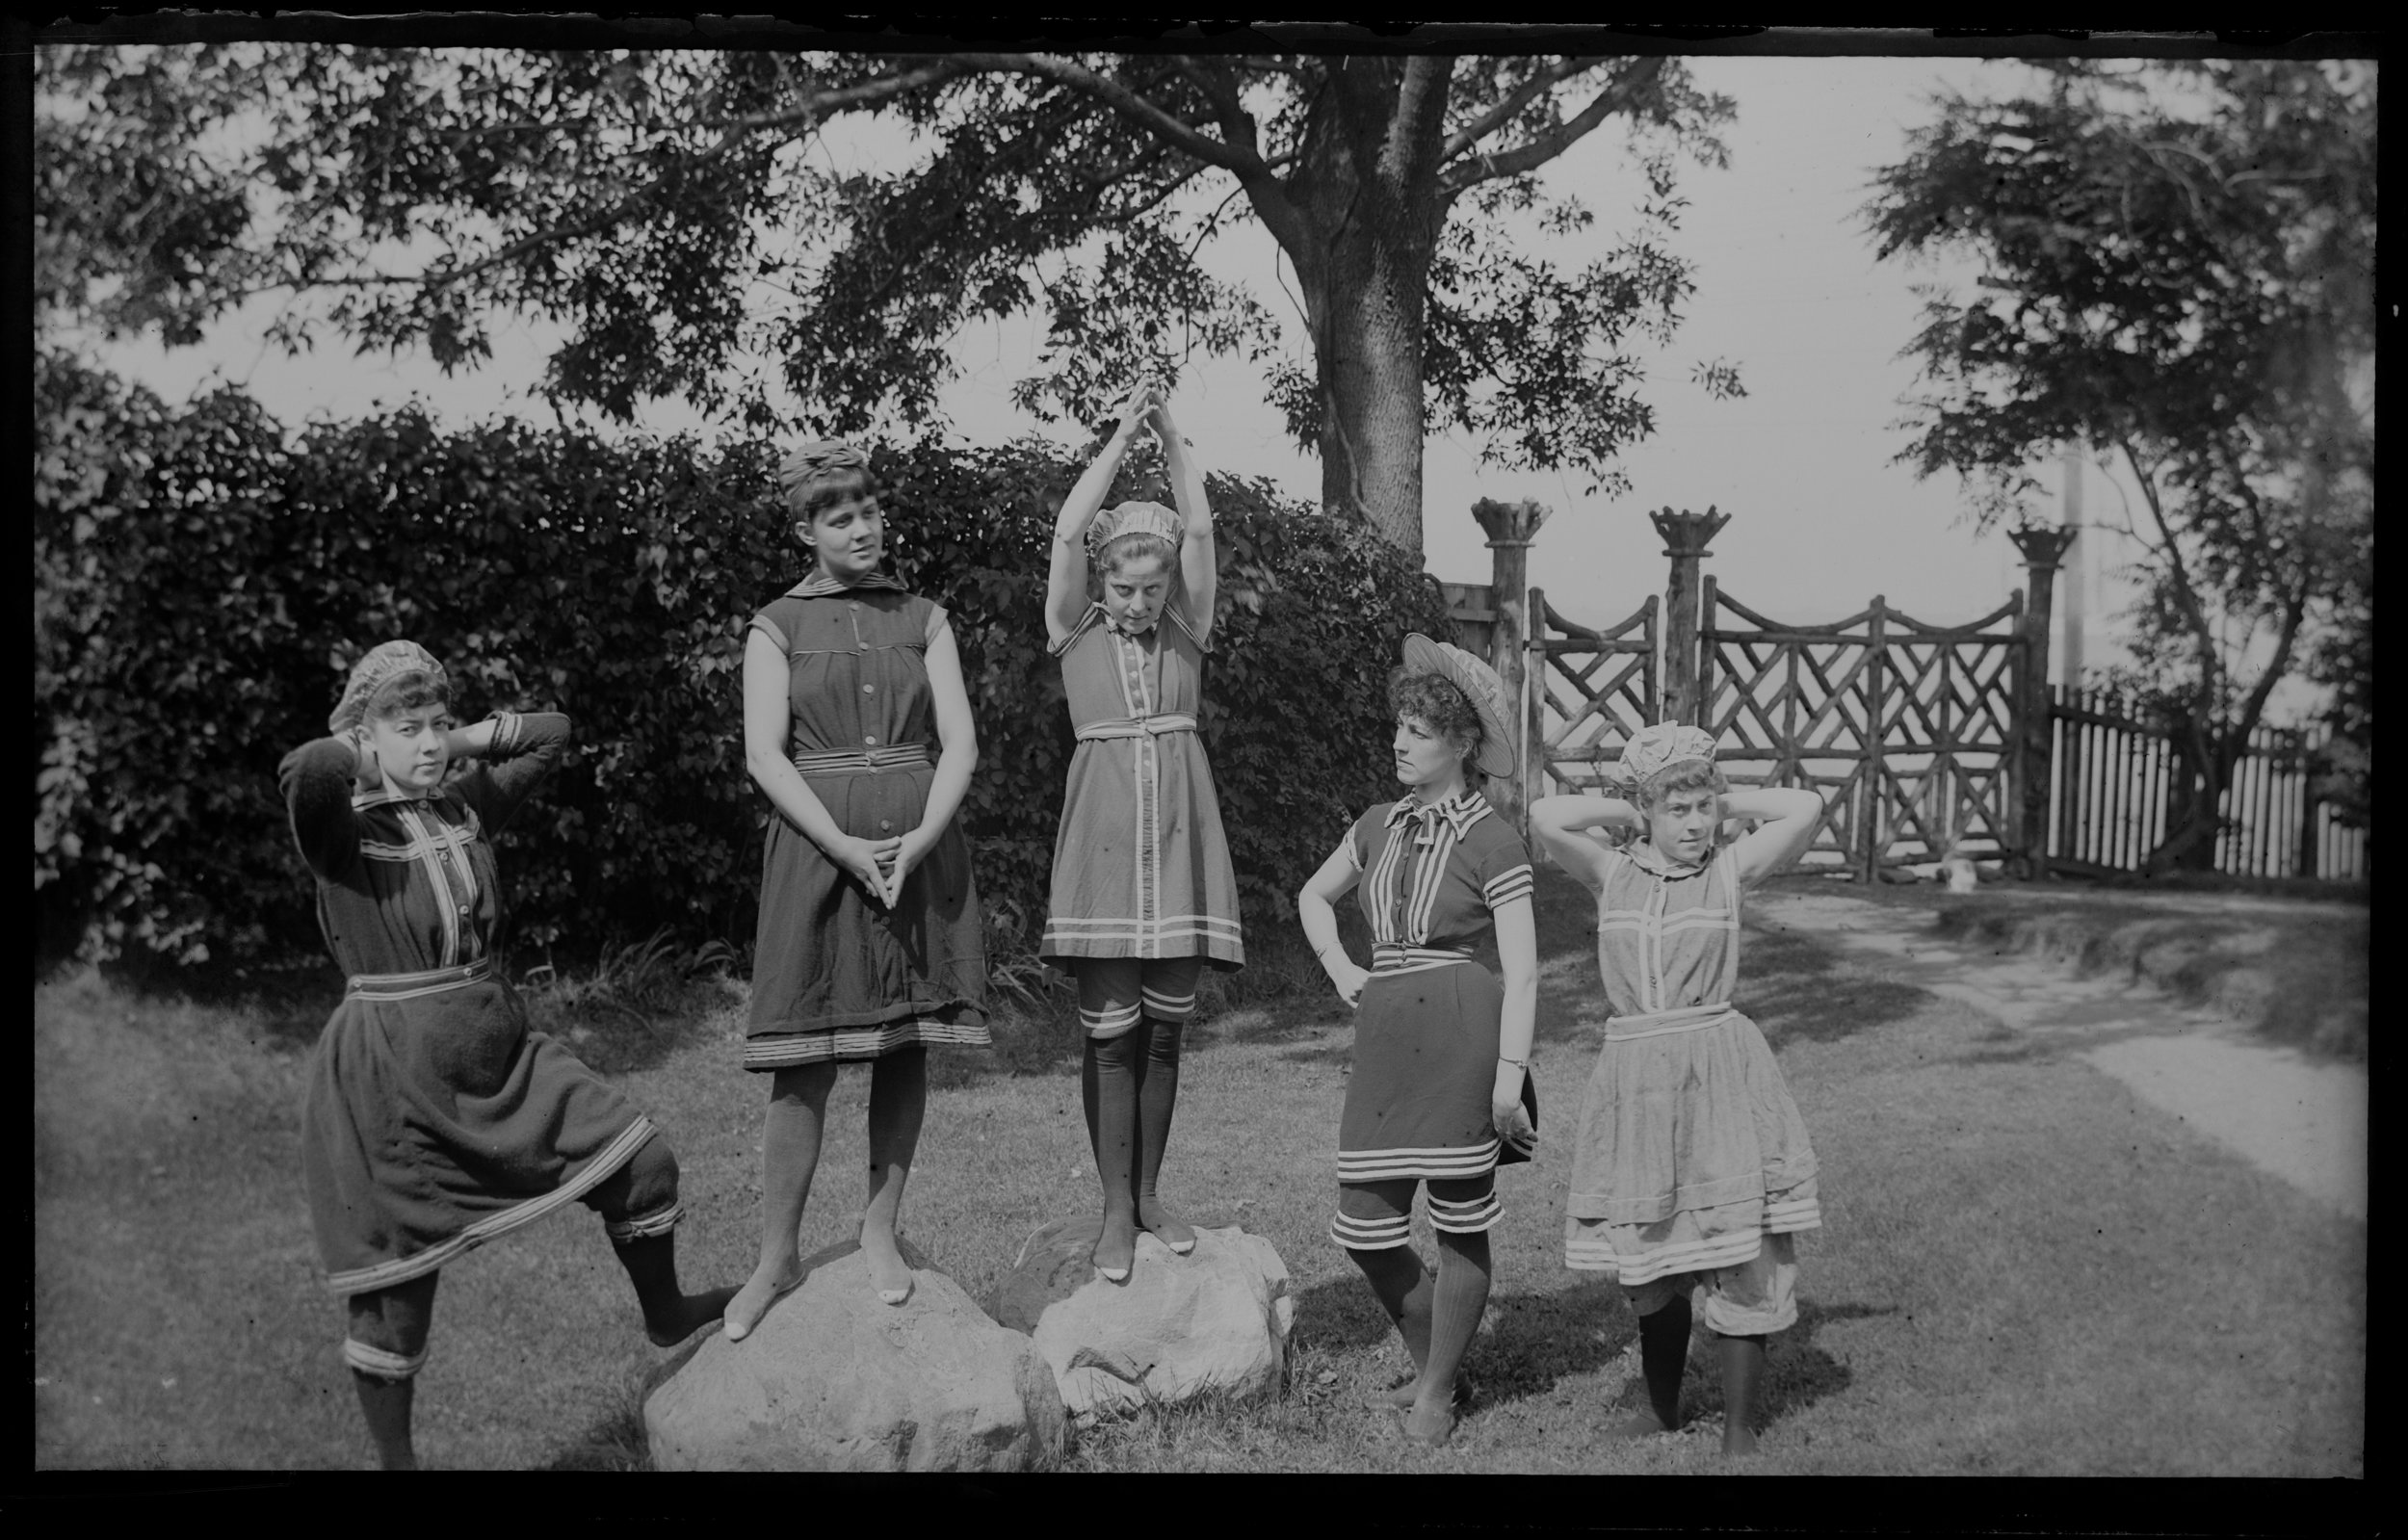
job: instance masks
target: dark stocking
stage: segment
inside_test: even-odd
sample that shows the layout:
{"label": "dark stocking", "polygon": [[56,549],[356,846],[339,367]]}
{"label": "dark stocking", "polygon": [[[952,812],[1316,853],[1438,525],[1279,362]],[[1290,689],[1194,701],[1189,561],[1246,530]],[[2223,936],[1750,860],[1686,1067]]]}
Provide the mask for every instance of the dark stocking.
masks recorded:
{"label": "dark stocking", "polygon": [[1139,1140],[1139,1166],[1136,1192],[1138,1223],[1176,1252],[1184,1253],[1194,1246],[1194,1230],[1159,1201],[1157,1187],[1169,1134],[1177,1093],[1183,1031],[1182,1023],[1143,1019],[1136,1031],[1148,1035],[1143,1053],[1136,1057]]}
{"label": "dark stocking", "polygon": [[1617,1430],[1632,1436],[1669,1431],[1678,1426],[1680,1387],[1687,1359],[1692,1321],[1691,1306],[1686,1294],[1678,1294],[1661,1309],[1640,1318],[1641,1363],[1650,1410],[1636,1414]]}
{"label": "dark stocking", "polygon": [[1429,1352],[1433,1309],[1433,1277],[1409,1245],[1374,1250],[1348,1248],[1348,1254],[1364,1273],[1381,1306],[1398,1328],[1413,1365],[1414,1376],[1387,1397],[1391,1405],[1411,1406]]}
{"label": "dark stocking", "polygon": [[1482,1317],[1492,1282],[1490,1247],[1486,1233],[1457,1234],[1437,1231],[1439,1254],[1427,1358],[1424,1364],[1417,1396],[1406,1423],[1406,1434],[1420,1443],[1440,1444],[1452,1433],[1453,1422],[1453,1403],[1457,1372]]}
{"label": "dark stocking", "polygon": [[1104,1199],[1102,1233],[1091,1256],[1096,1266],[1114,1281],[1124,1280],[1133,1262],[1137,1221],[1135,1197],[1138,1172],[1139,1095],[1135,1060],[1141,1047],[1135,1041],[1142,1026],[1112,1038],[1087,1038],[1082,1070],[1083,1098]]}

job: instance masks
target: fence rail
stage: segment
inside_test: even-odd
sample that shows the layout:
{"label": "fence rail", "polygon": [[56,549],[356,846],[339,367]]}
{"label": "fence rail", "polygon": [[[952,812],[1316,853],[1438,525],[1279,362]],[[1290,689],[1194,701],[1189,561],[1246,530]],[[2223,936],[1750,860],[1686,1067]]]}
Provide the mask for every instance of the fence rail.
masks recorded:
{"label": "fence rail", "polygon": [[[1517,823],[1533,797],[1600,789],[1634,732],[1656,721],[1689,721],[1712,731],[1735,783],[1802,785],[1824,796],[1827,811],[1804,862],[1838,866],[1868,881],[1885,869],[1934,862],[1951,850],[2002,861],[2014,874],[2108,876],[2140,872],[2164,838],[2179,762],[2166,727],[2105,692],[2047,685],[2055,577],[2072,534],[2040,525],[2010,531],[2031,579],[1991,613],[1952,626],[1920,621],[1876,596],[1861,613],[1824,625],[1777,620],[1732,600],[1701,567],[1728,514],[1663,509],[1649,514],[1670,564],[1666,589],[1617,623],[1594,629],[1562,615],[1528,579],[1528,552],[1547,510],[1482,501],[1473,509],[1493,548],[1494,583],[1444,585],[1458,642],[1491,661],[1520,711],[1519,774],[1489,793]],[[2368,880],[2369,831],[2341,823],[2316,796],[2313,762],[2329,735],[2324,727],[2259,727],[2225,791],[2213,870],[2235,875]]]}
{"label": "fence rail", "polygon": [[[2107,692],[2058,687],[2052,692],[2053,772],[2049,821],[2049,866],[2076,874],[2106,875],[2137,872],[2167,834],[2167,809],[2177,766],[2169,730],[2133,704]],[[2216,839],[2213,869],[2226,874],[2365,880],[2369,872],[2369,830],[2343,825],[2315,795],[2313,762],[2330,733],[2321,726],[2289,728],[2260,725],[2236,765],[2220,809],[2225,822]]]}

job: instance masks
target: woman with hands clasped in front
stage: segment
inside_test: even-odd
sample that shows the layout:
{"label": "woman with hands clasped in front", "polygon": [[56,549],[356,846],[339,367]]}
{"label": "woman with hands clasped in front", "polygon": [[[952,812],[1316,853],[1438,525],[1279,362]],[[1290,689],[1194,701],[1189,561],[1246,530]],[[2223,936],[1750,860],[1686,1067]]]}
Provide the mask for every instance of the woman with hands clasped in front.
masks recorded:
{"label": "woman with hands clasped in front", "polygon": [[[1486,1305],[1492,1272],[1487,1232],[1503,1214],[1494,1188],[1497,1164],[1528,1159],[1536,1137],[1528,1069],[1537,992],[1531,866],[1521,840],[1476,788],[1475,775],[1508,776],[1515,768],[1503,686],[1494,672],[1464,650],[1414,635],[1391,682],[1396,774],[1409,795],[1362,814],[1296,899],[1310,946],[1358,1017],[1339,1139],[1339,1206],[1330,1235],[1352,1257],[1403,1338],[1417,1374],[1389,1394],[1412,1441],[1436,1446],[1453,1433],[1457,1371]],[[1333,903],[1354,890],[1374,944],[1372,969],[1359,967],[1341,947]],[[1434,1278],[1409,1243],[1415,1187],[1425,1183],[1440,1260]],[[1471,954],[1479,935],[1495,927],[1504,987]]]}
{"label": "woman with hands clasped in front", "polygon": [[866,457],[852,444],[815,441],[795,449],[780,465],[780,481],[796,536],[814,561],[808,577],[750,620],[742,678],[746,768],[773,806],[765,853],[745,1068],[773,1077],[763,1135],[763,1238],[756,1270],[725,1312],[726,1336],[743,1340],[779,1294],[801,1281],[798,1228],[821,1151],[826,1101],[840,1062],[871,1062],[868,1191],[859,1239],[881,1299],[902,1305],[913,1284],[898,1245],[900,1205],[926,1107],[926,1044],[985,1045],[983,928],[966,842],[954,821],[978,758],[969,701],[947,612],[881,571],[886,519]]}
{"label": "woman with hands clasped in front", "polygon": [[[1632,800],[1568,795],[1532,802],[1530,827],[1546,849],[1597,898],[1600,969],[1611,1014],[1599,1058],[1585,1089],[1567,1201],[1566,1265],[1617,1274],[1640,1318],[1641,1362],[1650,1405],[1613,1431],[1627,1437],[1673,1430],[1692,1321],[1691,1298],[1718,1342],[1725,1408],[1724,1453],[1749,1453],[1767,1336],[1795,1322],[1793,1234],[1820,1225],[1815,1158],[1805,1128],[1762,1031],[1731,1005],[1738,976],[1741,893],[1805,849],[1824,810],[1819,795],[1795,788],[1728,791],[1705,730],[1667,722],[1643,729],[1625,747],[1621,767]],[[1719,838],[1725,820],[1760,820],[1756,831],[1728,844]],[[1617,850],[1591,831],[1636,831],[1644,837]]]}

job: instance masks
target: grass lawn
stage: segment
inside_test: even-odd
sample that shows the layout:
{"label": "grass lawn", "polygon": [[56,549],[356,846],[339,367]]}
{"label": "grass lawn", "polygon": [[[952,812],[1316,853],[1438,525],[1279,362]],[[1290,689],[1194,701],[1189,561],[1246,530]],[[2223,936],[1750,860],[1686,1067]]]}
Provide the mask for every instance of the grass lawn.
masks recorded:
{"label": "grass lawn", "polygon": [[[1822,1158],[1825,1228],[1805,1240],[1800,1323],[1770,1347],[1765,1473],[2360,1475],[2363,1472],[2366,1228],[2322,1213],[2074,1059],[2059,1057],[1972,1011],[1842,961],[1809,938],[1751,933],[1742,1000],[1771,1039]],[[326,1468],[369,1460],[339,1350],[343,1313],[317,1286],[295,1159],[299,1076],[322,1000],[247,1009],[140,995],[89,973],[37,985],[36,1467]],[[1400,1447],[1364,1399],[1404,1371],[1404,1354],[1344,1254],[1325,1240],[1348,1039],[1346,1013],[1291,953],[1222,983],[1189,1053],[1166,1194],[1200,1222],[1243,1222],[1286,1258],[1298,1305],[1291,1385],[1277,1402],[1149,1413],[1086,1434],[1067,1458],[1076,1471],[1673,1473],[1715,1469],[1720,1412],[1707,1350],[1693,1354],[1685,1434],[1610,1447],[1595,1431],[1636,1391],[1635,1322],[1615,1288],[1560,1266],[1564,1144],[1601,1030],[1583,896],[1552,872],[1541,878],[1540,1157],[1504,1175],[1496,1295],[1467,1367],[1479,1395],[1453,1447],[1431,1454]],[[436,1467],[640,1468],[640,1390],[657,1361],[597,1221],[576,1208],[448,1268],[419,1400],[421,1456]],[[1093,1202],[1069,1027],[1043,1010],[1003,1023],[994,1053],[941,1052],[906,1227],[939,1266],[982,1296],[1034,1227]],[[742,984],[705,979],[641,1015],[568,987],[535,997],[539,1017],[628,1087],[676,1141],[690,1211],[680,1245],[690,1280],[739,1279],[754,1248],[760,1082],[735,1068]],[[858,1205],[866,1075],[850,1070],[840,1082],[805,1251],[849,1236]]]}

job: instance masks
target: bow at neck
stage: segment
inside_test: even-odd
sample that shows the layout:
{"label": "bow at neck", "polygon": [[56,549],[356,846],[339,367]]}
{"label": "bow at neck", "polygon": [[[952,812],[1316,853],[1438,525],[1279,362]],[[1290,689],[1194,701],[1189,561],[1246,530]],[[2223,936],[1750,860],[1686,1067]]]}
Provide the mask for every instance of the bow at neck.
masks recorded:
{"label": "bow at neck", "polygon": [[1425,804],[1412,797],[1401,799],[1392,808],[1385,822],[1388,828],[1415,827],[1415,845],[1426,846],[1434,843],[1436,829],[1441,821],[1451,826],[1456,839],[1460,840],[1472,825],[1491,811],[1483,796],[1477,791],[1466,790],[1440,802]]}

